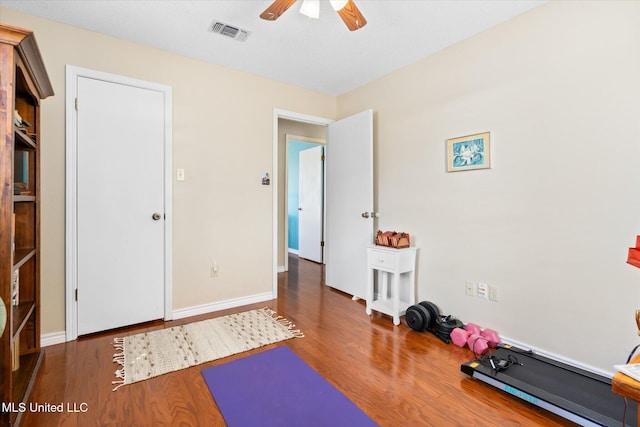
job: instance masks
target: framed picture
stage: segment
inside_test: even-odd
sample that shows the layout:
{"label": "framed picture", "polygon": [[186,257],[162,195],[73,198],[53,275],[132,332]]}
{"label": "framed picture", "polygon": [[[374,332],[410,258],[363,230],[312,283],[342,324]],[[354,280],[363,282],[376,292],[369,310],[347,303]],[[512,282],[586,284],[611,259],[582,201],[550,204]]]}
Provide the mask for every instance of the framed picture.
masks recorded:
{"label": "framed picture", "polygon": [[481,169],[486,169],[491,167],[490,139],[490,132],[483,133],[450,139],[447,140],[447,172]]}

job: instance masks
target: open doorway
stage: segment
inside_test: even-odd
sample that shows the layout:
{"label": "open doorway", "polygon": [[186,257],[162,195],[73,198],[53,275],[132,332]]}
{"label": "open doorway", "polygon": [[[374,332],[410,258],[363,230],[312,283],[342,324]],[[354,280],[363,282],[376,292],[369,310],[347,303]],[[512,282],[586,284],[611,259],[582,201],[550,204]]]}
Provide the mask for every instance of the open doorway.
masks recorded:
{"label": "open doorway", "polygon": [[275,299],[277,295],[277,273],[286,271],[288,267],[288,246],[287,235],[288,231],[287,180],[287,134],[321,141],[325,141],[326,135],[326,126],[333,120],[282,110],[274,110],[273,158],[273,183],[274,187],[273,196],[273,264],[274,268],[272,293]]}
{"label": "open doorway", "polygon": [[282,157],[284,141],[280,145],[281,135],[285,133],[280,125],[281,119],[302,123],[323,126],[326,130],[326,166],[325,243],[326,285],[359,298],[364,297],[367,272],[365,268],[354,268],[354,265],[366,266],[366,248],[372,243],[376,214],[375,208],[373,180],[373,110],[369,109],[337,121],[278,110],[274,110],[273,163],[275,192],[273,190],[273,263],[272,294],[275,299],[278,294],[278,266],[284,265],[284,261],[278,264],[278,259],[284,259],[287,252],[282,231],[284,227],[285,215],[283,174],[285,161]]}
{"label": "open doorway", "polygon": [[[285,222],[285,246],[288,252],[318,263],[323,263],[323,255],[322,246],[324,239],[324,139],[286,134],[286,189],[284,193],[287,209],[287,218]],[[312,125],[306,125],[306,127],[313,126],[310,131],[317,132],[325,129]],[[288,271],[288,257],[285,258],[284,271]]]}

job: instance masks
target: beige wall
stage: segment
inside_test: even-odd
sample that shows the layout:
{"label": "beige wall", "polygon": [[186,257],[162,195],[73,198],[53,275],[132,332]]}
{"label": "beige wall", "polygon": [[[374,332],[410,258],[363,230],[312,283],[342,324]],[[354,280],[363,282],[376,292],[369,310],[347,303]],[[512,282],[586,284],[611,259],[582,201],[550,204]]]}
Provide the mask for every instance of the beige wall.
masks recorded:
{"label": "beige wall", "polygon": [[[376,181],[380,228],[410,231],[420,249],[418,272],[418,298],[436,302],[444,312],[498,330],[503,336],[605,371],[624,360],[638,340],[632,315],[640,303],[640,271],[626,264],[626,250],[640,233],[640,209],[638,161],[640,154],[640,2],[552,2],[336,99],[163,52],[2,9],[2,21],[34,29],[58,95],[43,104],[43,285],[43,332],[61,331],[64,327],[64,63],[165,83],[174,87],[174,167],[186,168],[187,181],[174,184],[174,304],[177,309],[271,290],[272,239],[272,189],[260,186],[262,173],[271,172],[273,107],[327,118],[342,117],[369,108],[375,109]],[[493,142],[494,165],[491,170],[445,173],[445,139],[490,130]],[[498,287],[500,300],[496,303],[465,296],[465,280],[481,281]],[[208,277],[208,265],[215,256],[221,268],[218,279]],[[224,100],[224,108],[216,106],[215,99]]]}
{"label": "beige wall", "polygon": [[[628,246],[633,245],[640,228],[640,2],[553,2],[338,98],[339,118],[370,107],[376,111],[377,176],[380,228],[410,231],[419,249],[418,298],[438,303],[443,312],[494,329],[515,340],[608,372],[614,363],[622,363],[638,340],[633,311],[640,306],[640,270],[625,264]],[[447,173],[445,169],[445,139],[487,131],[492,132],[494,163],[492,170]],[[481,281],[499,288],[499,303],[465,296],[465,280]]]}
{"label": "beige wall", "polygon": [[[265,171],[273,175],[273,109],[280,109],[335,119],[336,98],[183,57],[177,55],[1,8],[2,22],[34,30],[56,94],[42,103],[42,330],[44,334],[63,331],[65,327],[64,281],[65,99],[65,68],[67,64],[169,85],[173,87],[173,168],[185,168],[185,182],[174,182],[173,193],[174,310],[272,292],[272,187],[261,186],[261,179]],[[217,278],[210,278],[209,268],[214,258],[221,269]]]}

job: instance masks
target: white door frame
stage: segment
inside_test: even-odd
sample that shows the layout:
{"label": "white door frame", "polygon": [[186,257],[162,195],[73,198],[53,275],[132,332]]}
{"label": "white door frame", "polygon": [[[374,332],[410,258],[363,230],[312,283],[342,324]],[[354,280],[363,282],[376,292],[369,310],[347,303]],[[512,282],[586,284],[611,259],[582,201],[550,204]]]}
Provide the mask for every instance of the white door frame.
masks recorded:
{"label": "white door frame", "polygon": [[83,77],[158,91],[164,93],[165,129],[164,153],[165,157],[164,172],[164,211],[165,215],[164,230],[164,321],[173,319],[172,254],[172,88],[168,86],[73,66],[67,64],[66,69],[66,187],[65,242],[66,341],[76,340],[78,335],[77,320],[77,302],[75,296],[77,288],[77,218],[77,142],[75,105],[77,94],[77,79]]}
{"label": "white door frame", "polygon": [[278,221],[279,217],[278,202],[278,181],[279,127],[278,120],[283,119],[323,126],[326,126],[335,120],[278,109],[274,109],[273,116],[273,164],[272,183],[273,187],[272,194],[273,217],[272,234],[273,247],[272,251],[273,255],[272,266],[272,298],[276,299],[278,295],[278,236]]}

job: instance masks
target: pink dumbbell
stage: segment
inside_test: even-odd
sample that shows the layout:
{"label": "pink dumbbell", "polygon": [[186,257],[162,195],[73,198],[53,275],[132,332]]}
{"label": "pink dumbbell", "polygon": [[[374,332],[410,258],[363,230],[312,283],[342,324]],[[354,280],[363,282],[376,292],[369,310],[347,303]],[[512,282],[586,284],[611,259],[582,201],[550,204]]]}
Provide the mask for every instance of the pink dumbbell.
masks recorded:
{"label": "pink dumbbell", "polygon": [[453,343],[457,346],[461,347],[461,348],[465,347],[468,338],[470,334],[469,332],[464,329],[460,328],[456,328],[451,331],[450,337]]}
{"label": "pink dumbbell", "polygon": [[453,343],[458,346],[462,348],[467,344],[467,340],[472,334],[481,335],[482,331],[481,327],[478,325],[473,323],[469,323],[463,327],[465,328],[456,328],[451,332],[450,337]]}
{"label": "pink dumbbell", "polygon": [[469,323],[465,325],[464,329],[470,333],[468,334],[472,334],[474,333],[480,335],[482,330],[480,326],[476,324],[472,323]]}
{"label": "pink dumbbell", "polygon": [[489,347],[487,339],[478,334],[472,333],[467,340],[467,344],[474,354],[479,355],[483,354]]}
{"label": "pink dumbbell", "polygon": [[498,334],[495,330],[490,329],[486,329],[482,331],[481,336],[487,340],[490,348],[495,348],[500,341],[500,338]]}
{"label": "pink dumbbell", "polygon": [[500,337],[496,331],[492,329],[488,329],[482,330],[479,325],[473,323],[469,323],[463,327],[465,328],[456,328],[451,332],[450,337],[454,344],[462,348],[466,345],[477,354],[481,354],[487,350],[487,348],[495,348],[500,341]]}

